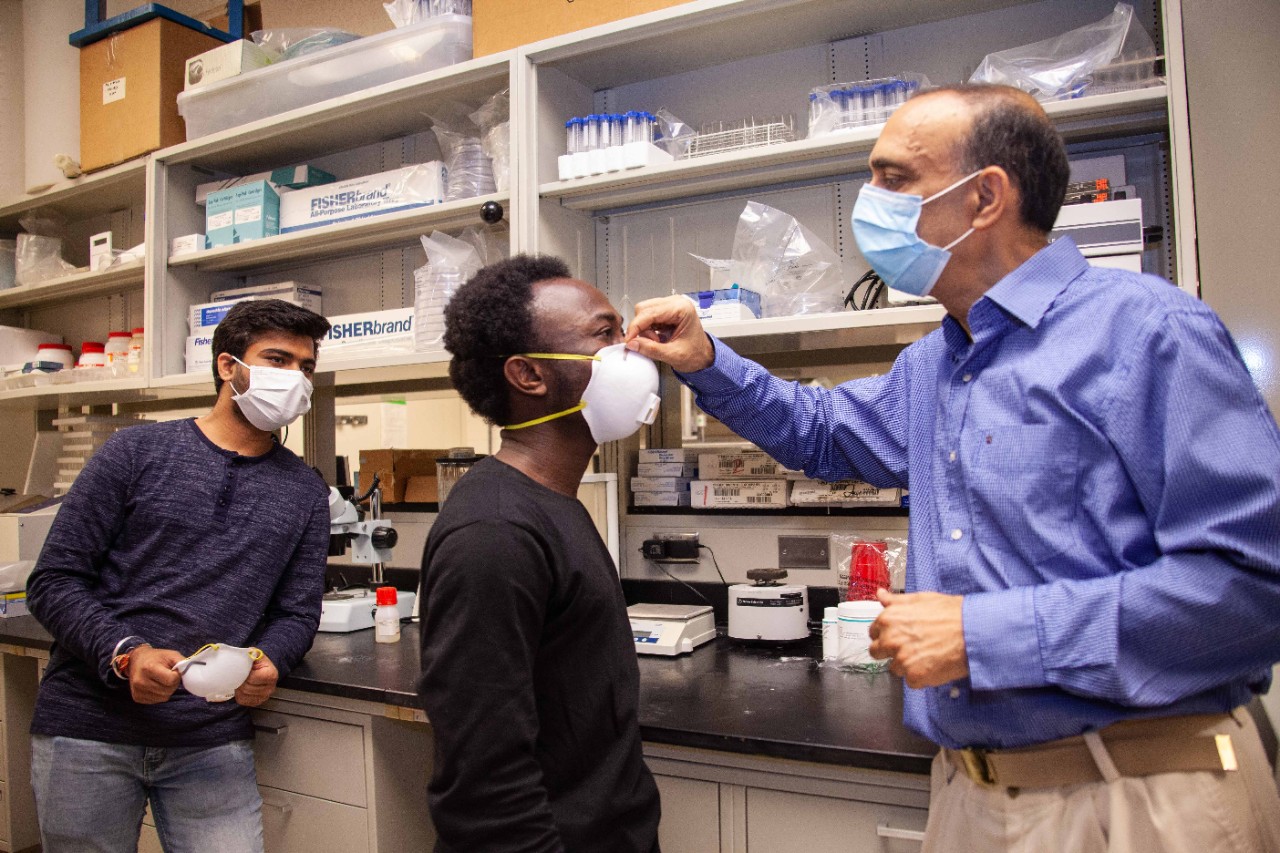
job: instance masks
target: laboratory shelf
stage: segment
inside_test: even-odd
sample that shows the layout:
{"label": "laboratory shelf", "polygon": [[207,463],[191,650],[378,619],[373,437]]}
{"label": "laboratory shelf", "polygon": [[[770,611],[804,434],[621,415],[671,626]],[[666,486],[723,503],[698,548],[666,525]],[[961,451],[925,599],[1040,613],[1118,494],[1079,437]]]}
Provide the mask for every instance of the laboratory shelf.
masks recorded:
{"label": "laboratory shelf", "polygon": [[449,101],[481,102],[509,83],[513,51],[508,51],[475,59],[311,105],[181,143],[156,153],[156,159],[168,166],[189,165],[214,169],[232,174],[246,174],[312,158],[318,155],[408,136],[428,129],[431,123],[427,115]]}
{"label": "laboratory shelf", "polygon": [[0,391],[0,407],[17,407],[30,408],[34,402],[38,408],[55,408],[65,406],[81,406],[129,402],[140,398],[147,387],[147,379],[143,376],[127,377],[65,384],[46,384],[33,387]]}
{"label": "laboratory shelf", "polygon": [[33,284],[18,286],[0,291],[0,309],[27,307],[95,295],[114,293],[142,287],[144,280],[145,261],[139,260],[116,266],[104,271],[83,271]]}
{"label": "laboratory shelf", "polygon": [[627,512],[632,515],[659,516],[781,517],[902,517],[909,517],[909,509],[905,507],[880,506],[876,507],[844,507],[792,506],[784,508],[722,508],[712,509],[697,507],[683,507],[629,506]]}
{"label": "laboratory shelf", "polygon": [[733,349],[743,354],[753,354],[808,350],[839,350],[878,346],[905,346],[936,330],[945,315],[945,309],[939,304],[893,307],[863,311],[834,312],[740,321],[709,321],[703,324],[706,330],[717,337],[733,341]]}
{"label": "laboratory shelf", "polygon": [[432,206],[324,226],[181,255],[171,255],[168,263],[171,268],[189,266],[201,271],[238,271],[259,270],[266,266],[301,262],[379,248],[405,242],[436,229],[449,230],[483,225],[480,208],[490,200],[509,208],[509,193],[494,193]]}
{"label": "laboratory shelf", "polygon": [[0,204],[0,234],[15,234],[20,230],[19,219],[28,212],[53,210],[71,220],[85,219],[131,207],[141,202],[145,194],[147,157],[141,157],[120,165],[55,184],[45,191],[3,200]]}
{"label": "laboratory shelf", "polygon": [[[849,174],[865,170],[870,152],[884,125],[877,124],[816,138],[745,149],[589,177],[541,184],[538,192],[543,199],[557,200],[567,208],[603,213],[640,205],[677,200],[729,190],[739,190]],[[1106,134],[1146,132],[1166,128],[1168,91],[1164,84],[1147,88],[1046,104],[1045,109],[1068,141]]]}
{"label": "laboratory shelf", "polygon": [[624,24],[614,22],[532,44],[524,52],[535,64],[550,66],[596,91],[786,50],[1018,5],[1017,0],[758,0],[697,0],[630,19]]}
{"label": "laboratory shelf", "polygon": [[[338,386],[360,385],[439,378],[447,376],[450,354],[443,350],[423,352],[384,353],[375,355],[349,356],[328,354],[322,345],[316,374],[333,374],[334,384]],[[198,373],[181,373],[152,378],[149,387],[167,397],[213,395],[210,372],[202,371]]]}

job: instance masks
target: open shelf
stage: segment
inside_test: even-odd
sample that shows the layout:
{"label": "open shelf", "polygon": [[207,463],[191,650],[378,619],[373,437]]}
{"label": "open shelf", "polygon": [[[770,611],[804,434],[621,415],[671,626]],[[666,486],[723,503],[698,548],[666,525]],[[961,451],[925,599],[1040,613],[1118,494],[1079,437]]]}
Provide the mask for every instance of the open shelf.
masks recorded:
{"label": "open shelf", "polygon": [[339,223],[181,255],[170,256],[169,267],[189,266],[201,271],[242,271],[259,269],[267,265],[303,261],[311,262],[320,256],[332,256],[373,249],[406,241],[435,229],[451,230],[484,223],[480,214],[480,207],[490,200],[509,207],[509,194],[495,193],[406,211]]}
{"label": "open shelf", "polygon": [[[565,207],[599,213],[724,191],[746,189],[855,173],[866,169],[868,156],[884,125],[877,124],[812,139],[746,149],[590,177],[541,184],[539,194],[545,199],[557,200]],[[1135,133],[1161,129],[1167,125],[1167,86],[1160,86],[1046,104],[1045,109],[1068,141],[1103,132]]]}
{"label": "open shelf", "polygon": [[0,309],[25,307],[142,287],[144,280],[144,262],[140,260],[116,266],[104,271],[84,271],[27,285],[0,290]]}
{"label": "open shelf", "polygon": [[789,516],[806,517],[909,517],[909,509],[904,507],[834,507],[800,506],[763,509],[735,508],[712,509],[689,507],[680,507],[628,506],[627,513],[633,515],[711,516],[768,517],[785,517]]}
{"label": "open shelf", "polygon": [[84,219],[130,207],[144,198],[147,157],[140,157],[120,165],[55,184],[44,192],[5,199],[0,206],[0,234],[19,232],[19,218],[30,211],[51,209],[71,220]]}
{"label": "open shelf", "polygon": [[139,393],[147,388],[147,381],[144,376],[62,384],[44,384],[33,387],[0,391],[0,406],[20,405],[28,408],[34,401],[40,408],[51,408],[63,405],[73,405],[78,406],[126,402],[139,399]]}

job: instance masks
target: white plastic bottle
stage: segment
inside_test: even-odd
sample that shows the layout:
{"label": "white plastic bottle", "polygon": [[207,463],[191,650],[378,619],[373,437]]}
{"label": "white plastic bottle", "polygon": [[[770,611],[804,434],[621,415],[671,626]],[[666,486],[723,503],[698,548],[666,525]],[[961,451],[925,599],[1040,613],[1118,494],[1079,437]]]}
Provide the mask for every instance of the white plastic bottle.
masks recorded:
{"label": "white plastic bottle", "polygon": [[837,607],[825,607],[822,622],[822,644],[824,660],[834,660],[838,657],[839,643]]}
{"label": "white plastic bottle", "polygon": [[397,590],[393,587],[386,586],[376,588],[376,607],[374,619],[375,635],[375,641],[379,643],[394,643],[400,641],[401,635],[400,615],[397,605]]}

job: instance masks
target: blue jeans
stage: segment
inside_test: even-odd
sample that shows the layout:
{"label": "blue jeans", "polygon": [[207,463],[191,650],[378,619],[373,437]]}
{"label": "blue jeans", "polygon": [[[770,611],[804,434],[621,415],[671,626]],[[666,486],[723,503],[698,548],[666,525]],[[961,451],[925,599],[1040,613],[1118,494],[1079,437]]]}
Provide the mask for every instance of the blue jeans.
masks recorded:
{"label": "blue jeans", "polygon": [[44,853],[135,853],[146,804],[150,800],[158,834],[165,853],[262,853],[261,800],[257,787],[252,741],[236,741],[216,747],[184,748],[156,748],[115,744],[70,738],[32,735],[32,777]]}

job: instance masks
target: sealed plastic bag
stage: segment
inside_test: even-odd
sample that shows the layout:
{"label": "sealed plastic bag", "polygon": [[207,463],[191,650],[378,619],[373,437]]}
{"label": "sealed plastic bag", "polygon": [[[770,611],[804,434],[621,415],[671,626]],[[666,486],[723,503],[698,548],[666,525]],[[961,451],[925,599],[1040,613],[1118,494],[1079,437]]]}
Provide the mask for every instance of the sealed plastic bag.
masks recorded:
{"label": "sealed plastic bag", "polygon": [[495,192],[497,188],[494,173],[493,163],[483,149],[479,129],[461,105],[454,104],[447,107],[437,114],[427,116],[432,122],[432,130],[437,139],[447,171],[446,201],[453,201]]}
{"label": "sealed plastic bag", "polygon": [[510,186],[510,141],[509,98],[507,89],[503,89],[489,99],[468,117],[481,129],[481,141],[483,153],[490,159],[494,183],[498,191],[506,192]]}
{"label": "sealed plastic bag", "polygon": [[729,268],[729,281],[762,295],[762,316],[777,317],[838,311],[842,307],[845,288],[839,255],[789,214],[755,201],[749,201],[739,218]]}
{"label": "sealed plastic bag", "polygon": [[[1026,91],[1042,101],[1076,97],[1097,92],[1104,80],[1095,86],[1095,77],[1108,78],[1117,73],[1110,65],[1129,66],[1133,73],[1123,72],[1119,75],[1130,79],[1126,88],[1136,88],[1155,81],[1150,67],[1156,55],[1152,40],[1135,18],[1133,7],[1126,3],[1117,3],[1111,14],[1102,20],[1037,43],[990,54],[982,62],[968,82],[1006,84]],[[1108,82],[1105,90],[1114,92],[1118,87]]]}
{"label": "sealed plastic bag", "polygon": [[440,15],[449,14],[472,15],[472,0],[392,0],[392,2],[383,3],[383,7],[396,28],[410,26]]}
{"label": "sealed plastic bag", "polygon": [[65,227],[65,220],[56,215],[40,215],[33,213],[20,218],[19,223],[25,232],[17,234],[14,262],[15,281],[19,287],[70,274],[76,271],[76,267],[64,261],[62,257],[62,237]]}
{"label": "sealed plastic bag", "polygon": [[356,34],[329,28],[282,28],[256,31],[251,34],[252,40],[270,56],[273,62],[283,61],[316,52],[356,40],[362,37]]}
{"label": "sealed plastic bag", "polygon": [[427,264],[415,270],[415,349],[419,351],[437,350],[443,347],[444,321],[444,310],[454,293],[483,266],[495,262],[505,256],[501,242],[493,232],[469,227],[457,239],[439,230],[420,238],[428,259]]}
{"label": "sealed plastic bag", "polygon": [[697,131],[665,109],[659,109],[654,115],[656,127],[655,128],[654,143],[677,159],[685,158],[688,154],[690,144],[697,135]]}
{"label": "sealed plastic bag", "polygon": [[877,588],[897,592],[905,589],[907,557],[907,542],[905,538],[869,533],[832,533],[829,537],[831,552],[835,557],[840,601],[875,600]]}

